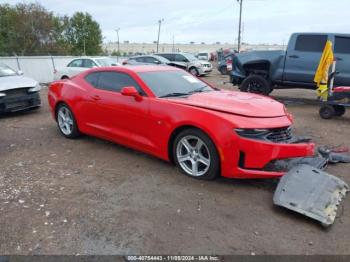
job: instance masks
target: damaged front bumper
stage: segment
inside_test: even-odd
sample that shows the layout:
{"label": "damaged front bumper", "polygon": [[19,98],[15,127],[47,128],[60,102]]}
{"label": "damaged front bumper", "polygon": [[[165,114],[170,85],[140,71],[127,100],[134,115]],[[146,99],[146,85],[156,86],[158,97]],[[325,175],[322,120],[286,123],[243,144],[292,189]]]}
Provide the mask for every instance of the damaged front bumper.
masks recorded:
{"label": "damaged front bumper", "polygon": [[241,138],[237,144],[239,152],[238,166],[233,171],[234,175],[231,177],[244,179],[251,178],[277,178],[283,176],[288,169],[268,168],[278,160],[283,161],[288,159],[312,157],[315,153],[315,145],[312,143],[273,143],[265,141]]}
{"label": "damaged front bumper", "polygon": [[317,168],[304,164],[299,164],[294,167],[281,178],[274,195],[273,201],[275,205],[281,206],[304,215],[320,222],[325,226],[333,224],[336,217],[337,208],[340,202],[349,190],[349,186],[344,181]]}
{"label": "damaged front bumper", "polygon": [[39,92],[33,92],[35,93],[30,93],[18,96],[12,97],[4,97],[0,98],[0,114],[4,113],[15,112],[29,109],[38,107],[41,105],[41,101]]}

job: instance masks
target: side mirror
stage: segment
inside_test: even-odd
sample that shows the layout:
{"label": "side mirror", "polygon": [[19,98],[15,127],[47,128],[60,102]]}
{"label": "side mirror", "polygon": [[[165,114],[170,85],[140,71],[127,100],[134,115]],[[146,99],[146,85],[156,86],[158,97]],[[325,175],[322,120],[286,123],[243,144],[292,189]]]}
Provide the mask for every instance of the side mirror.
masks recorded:
{"label": "side mirror", "polygon": [[121,93],[122,95],[126,96],[130,96],[134,97],[136,101],[140,101],[142,100],[142,96],[139,93],[135,87],[131,86],[127,87],[122,88]]}
{"label": "side mirror", "polygon": [[156,59],[155,64],[161,64],[161,62],[157,60]]}
{"label": "side mirror", "polygon": [[24,74],[23,71],[19,70],[17,72],[18,75],[23,75]]}

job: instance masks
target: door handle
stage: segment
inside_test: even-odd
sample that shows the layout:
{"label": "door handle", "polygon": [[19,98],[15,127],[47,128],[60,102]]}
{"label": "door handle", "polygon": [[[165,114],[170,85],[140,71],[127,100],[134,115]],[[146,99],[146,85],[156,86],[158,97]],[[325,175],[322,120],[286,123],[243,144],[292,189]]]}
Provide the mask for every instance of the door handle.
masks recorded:
{"label": "door handle", "polygon": [[299,56],[295,55],[290,55],[289,58],[299,58]]}
{"label": "door handle", "polygon": [[343,59],[339,57],[334,58],[338,61],[342,61]]}
{"label": "door handle", "polygon": [[98,95],[94,95],[90,97],[92,98],[92,99],[96,101],[101,100],[101,97]]}

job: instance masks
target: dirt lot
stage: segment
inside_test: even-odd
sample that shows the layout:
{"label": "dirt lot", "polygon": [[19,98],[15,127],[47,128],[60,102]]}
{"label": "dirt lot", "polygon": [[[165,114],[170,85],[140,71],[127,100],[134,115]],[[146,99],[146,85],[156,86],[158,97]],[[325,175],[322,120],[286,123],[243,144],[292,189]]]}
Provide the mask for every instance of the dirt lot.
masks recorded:
{"label": "dirt lot", "polygon": [[[276,184],[268,180],[241,181],[222,179],[212,182],[199,181],[186,177],[170,164],[112,143],[86,136],[76,140],[68,140],[62,137],[49,113],[45,88],[42,92],[43,106],[39,111],[6,116],[0,119],[0,254],[7,254],[176,254],[349,254],[350,224],[350,198],[344,199],[339,218],[330,230],[325,230],[315,222],[293,213],[274,206],[271,201]],[[327,121],[318,118],[318,107],[312,104],[288,103],[288,109],[294,114],[296,133],[311,135],[318,144],[350,146],[350,112],[342,118]],[[288,101],[287,97],[298,97],[315,98],[312,91],[285,90],[272,93]],[[328,171],[350,183],[349,165],[330,166]],[[207,80],[222,87],[233,89],[229,84],[223,85],[227,78],[213,73]]]}

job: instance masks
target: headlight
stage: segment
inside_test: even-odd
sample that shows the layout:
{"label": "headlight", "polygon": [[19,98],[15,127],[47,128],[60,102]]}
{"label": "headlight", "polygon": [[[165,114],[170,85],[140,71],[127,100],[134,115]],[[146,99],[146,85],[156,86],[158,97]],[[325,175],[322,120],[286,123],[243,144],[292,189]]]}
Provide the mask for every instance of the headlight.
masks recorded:
{"label": "headlight", "polygon": [[39,92],[41,89],[41,87],[39,83],[36,85],[36,86],[29,89],[28,88],[28,92]]}
{"label": "headlight", "polygon": [[7,95],[4,93],[0,93],[0,98],[5,97]]}
{"label": "headlight", "polygon": [[268,129],[235,129],[235,132],[239,135],[243,137],[252,138],[258,139],[263,137],[267,135],[272,131]]}

